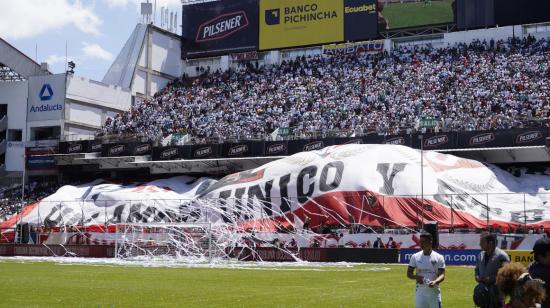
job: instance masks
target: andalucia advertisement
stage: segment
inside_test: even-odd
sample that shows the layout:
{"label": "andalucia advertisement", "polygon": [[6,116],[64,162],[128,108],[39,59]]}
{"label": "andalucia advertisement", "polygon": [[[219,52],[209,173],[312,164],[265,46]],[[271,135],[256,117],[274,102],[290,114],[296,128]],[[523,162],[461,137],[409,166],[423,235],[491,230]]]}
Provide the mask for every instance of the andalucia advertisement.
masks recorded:
{"label": "andalucia advertisement", "polygon": [[341,42],[345,40],[354,40],[372,38],[377,36],[377,17],[375,0],[260,0],[260,50],[312,45],[335,42]]}
{"label": "andalucia advertisement", "polygon": [[58,120],[63,118],[64,112],[64,105],[66,86],[66,74],[58,74],[54,75],[29,77],[29,92],[27,114],[27,120],[30,122],[34,121],[53,120]]}

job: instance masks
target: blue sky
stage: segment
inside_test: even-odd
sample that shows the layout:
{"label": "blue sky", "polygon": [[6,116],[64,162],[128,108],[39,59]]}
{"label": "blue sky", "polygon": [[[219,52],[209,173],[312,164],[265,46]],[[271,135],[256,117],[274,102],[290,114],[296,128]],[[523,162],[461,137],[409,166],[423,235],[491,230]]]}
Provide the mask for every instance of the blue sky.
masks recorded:
{"label": "blue sky", "polygon": [[[38,62],[48,62],[52,73],[62,73],[65,69],[65,43],[67,42],[68,59],[76,62],[76,75],[100,81],[121,49],[137,23],[141,22],[140,3],[147,0],[0,0],[0,37],[14,46],[33,59],[36,55],[36,46],[38,47],[37,58]],[[181,8],[181,0],[150,0],[151,4],[156,1],[157,23],[159,25],[161,7],[168,7],[170,11],[178,14],[178,25],[180,24]],[[178,34],[182,31],[178,28]]]}

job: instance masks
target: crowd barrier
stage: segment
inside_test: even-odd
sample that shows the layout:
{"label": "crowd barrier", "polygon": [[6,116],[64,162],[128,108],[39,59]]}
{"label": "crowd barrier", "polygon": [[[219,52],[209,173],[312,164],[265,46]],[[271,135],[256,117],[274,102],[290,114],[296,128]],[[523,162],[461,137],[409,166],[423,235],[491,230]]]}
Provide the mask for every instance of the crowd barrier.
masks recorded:
{"label": "crowd barrier", "polygon": [[356,248],[314,248],[288,249],[284,250],[271,247],[259,247],[253,250],[249,248],[237,248],[231,251],[229,255],[242,261],[256,261],[285,262],[296,261],[296,256],[301,260],[312,262],[344,262],[367,263],[398,263],[399,257],[399,249],[393,249]]}
{"label": "crowd barrier", "polygon": [[403,145],[419,149],[434,150],[472,148],[528,146],[536,146],[545,145],[545,139],[550,136],[550,128],[519,129],[490,131],[478,131],[448,132],[400,135],[378,135],[374,134],[357,137],[324,138],[275,141],[246,141],[233,143],[213,144],[198,144],[175,146],[155,147],[152,142],[102,143],[98,140],[65,141],[59,143],[59,154],[66,154],[100,152],[103,157],[136,156],[151,155],[153,160],[198,159],[240,157],[281,156],[290,155],[301,152],[321,149],[328,146],[354,143],[359,144],[394,144]]}
{"label": "crowd barrier", "polygon": [[519,250],[506,250],[505,252],[507,253],[510,258],[511,263],[512,262],[518,262],[524,265],[525,266],[527,266],[534,261],[534,256],[532,252],[531,251]]}
{"label": "crowd barrier", "polygon": [[78,257],[105,258],[109,258],[114,257],[115,248],[111,245],[37,245],[15,244],[0,244],[0,256],[30,256],[59,257],[63,256]]}
{"label": "crowd barrier", "polygon": [[[444,257],[446,265],[475,265],[477,256],[480,254],[481,250],[476,249],[460,250],[454,250],[445,249],[436,251]],[[409,264],[412,255],[418,252],[418,249],[401,249],[399,253],[399,263]]]}
{"label": "crowd barrier", "polygon": [[[294,262],[298,259],[310,262],[343,262],[366,263],[394,263],[409,264],[412,255],[420,251],[419,249],[387,249],[365,248],[300,248],[280,249],[273,247],[258,247],[253,250],[247,247],[237,247],[228,252],[229,256],[243,261]],[[38,245],[16,244],[0,244],[0,256],[39,256],[54,257],[61,256],[103,258],[114,258],[115,247],[111,245]],[[460,265],[475,266],[477,257],[482,250],[476,249],[440,249],[435,250],[444,257],[446,265]],[[534,259],[531,251],[521,250],[505,250],[512,262],[518,262],[527,267]]]}

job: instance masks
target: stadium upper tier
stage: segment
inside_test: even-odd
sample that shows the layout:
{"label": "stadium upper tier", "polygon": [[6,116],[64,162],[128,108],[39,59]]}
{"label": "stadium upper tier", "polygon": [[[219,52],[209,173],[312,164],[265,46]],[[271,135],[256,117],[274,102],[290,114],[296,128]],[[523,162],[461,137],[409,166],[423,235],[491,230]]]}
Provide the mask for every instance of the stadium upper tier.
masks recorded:
{"label": "stadium upper tier", "polygon": [[249,139],[265,138],[278,128],[290,131],[295,137],[306,138],[338,131],[345,135],[359,135],[375,132],[383,134],[397,134],[418,128],[419,118],[426,117],[436,118],[438,129],[452,131],[508,129],[524,127],[531,124],[547,125],[550,117],[550,41],[527,38],[522,40],[510,38],[506,41],[477,41],[438,49],[429,47],[397,47],[389,53],[302,57],[273,66],[243,65],[237,70],[211,72],[208,68],[199,78],[183,77],[171,83],[151,99],[138,102],[129,111],[107,120],[102,130],[103,134],[144,134],[156,140],[174,133],[189,134],[192,138]]}

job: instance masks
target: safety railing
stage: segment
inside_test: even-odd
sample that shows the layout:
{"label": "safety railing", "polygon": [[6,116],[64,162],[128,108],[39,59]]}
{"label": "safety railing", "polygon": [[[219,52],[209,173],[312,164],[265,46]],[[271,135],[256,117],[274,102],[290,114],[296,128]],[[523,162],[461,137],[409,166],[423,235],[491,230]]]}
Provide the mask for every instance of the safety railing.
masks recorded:
{"label": "safety railing", "polygon": [[315,198],[308,197],[307,191],[301,196],[288,198],[267,196],[259,189],[249,188],[245,195],[245,190],[234,193],[243,195],[239,198],[224,196],[230,192],[225,190],[218,198],[118,200],[102,200],[101,196],[86,200],[39,201],[26,208],[20,203],[11,204],[3,203],[6,208],[16,208],[15,224],[26,223],[39,227],[95,226],[101,229],[117,223],[125,223],[217,221],[253,229],[259,232],[267,230],[272,231],[278,229],[273,223],[273,217],[286,228],[303,228],[305,216],[309,217],[309,226],[319,227],[323,224],[328,228],[349,228],[353,226],[366,231],[370,226],[374,232],[383,232],[383,228],[421,229],[428,220],[438,220],[442,227],[451,229],[462,228],[482,228],[491,229],[497,225],[501,228],[505,228],[504,223],[515,230],[500,230],[526,233],[530,229],[539,227],[539,223],[548,219],[545,215],[545,206],[550,200],[550,193],[476,193],[419,195],[378,195],[367,192],[343,192]]}
{"label": "safety railing", "polygon": [[[438,124],[435,128],[420,128],[413,126],[403,126],[391,125],[383,129],[372,126],[349,129],[315,130],[297,127],[281,128],[285,131],[288,130],[289,134],[279,134],[273,137],[272,133],[260,134],[253,134],[231,135],[204,137],[190,135],[190,132],[184,129],[179,130],[174,134],[187,134],[189,138],[184,144],[214,144],[232,142],[282,140],[296,140],[318,138],[349,137],[360,137],[373,134],[384,135],[397,135],[404,134],[408,135],[417,133],[458,132],[475,130],[473,128],[469,129],[462,127],[456,127],[452,124],[445,124],[442,119],[435,119]],[[114,134],[102,132],[98,132],[95,136],[67,135],[61,137],[61,141],[73,141],[94,139],[104,143],[129,142],[152,142],[159,146],[167,136],[158,135],[152,136],[143,134],[131,133]],[[550,128],[550,118],[530,118],[518,116],[516,120],[518,128]]]}

